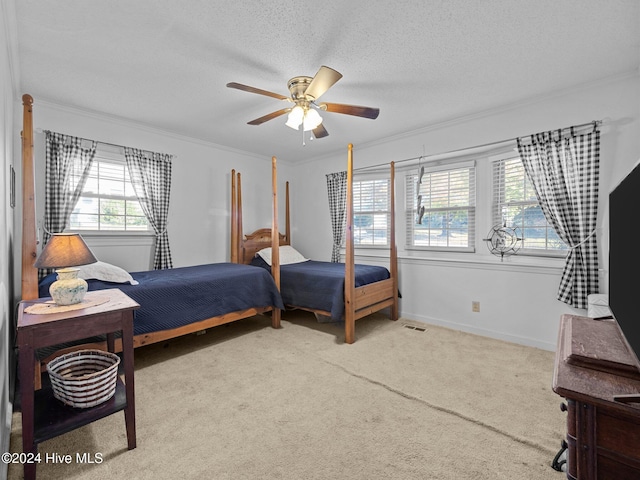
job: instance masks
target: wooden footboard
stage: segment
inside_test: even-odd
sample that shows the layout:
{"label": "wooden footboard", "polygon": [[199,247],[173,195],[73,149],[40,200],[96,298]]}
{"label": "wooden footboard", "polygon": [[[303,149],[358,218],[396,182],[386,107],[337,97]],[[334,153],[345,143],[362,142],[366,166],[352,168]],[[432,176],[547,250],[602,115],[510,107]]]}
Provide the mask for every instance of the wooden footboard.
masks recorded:
{"label": "wooden footboard", "polygon": [[[365,285],[355,288],[355,306],[354,319],[357,320],[388,307],[393,307],[396,301],[394,294],[394,280],[390,278],[384,280]],[[297,310],[301,310],[328,317],[332,316],[332,312],[323,310],[290,305],[286,305],[286,307]]]}
{"label": "wooden footboard", "polygon": [[394,280],[391,278],[365,285],[355,288],[354,300],[355,308],[355,320],[359,319],[384,308],[392,306],[395,302],[394,287]]}

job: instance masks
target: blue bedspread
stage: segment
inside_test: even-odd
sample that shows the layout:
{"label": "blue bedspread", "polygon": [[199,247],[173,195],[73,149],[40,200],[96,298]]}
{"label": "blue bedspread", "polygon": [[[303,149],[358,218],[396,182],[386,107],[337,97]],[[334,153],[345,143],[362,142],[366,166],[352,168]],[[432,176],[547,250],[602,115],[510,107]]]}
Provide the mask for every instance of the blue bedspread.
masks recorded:
{"label": "blue bedspread", "polygon": [[[141,308],[135,311],[134,335],[176,328],[205,319],[236,311],[257,307],[273,307],[284,308],[280,295],[271,275],[263,269],[254,266],[229,263],[210,264],[170,269],[138,272],[132,272],[131,276],[138,281],[139,285],[105,282],[93,279],[87,280],[90,291],[113,288],[118,288],[140,304]],[[56,274],[52,274],[41,280],[39,293],[41,297],[49,296],[48,287],[56,278]]]}
{"label": "blue bedspread", "polygon": [[[280,265],[280,289],[283,302],[287,305],[298,307],[329,311],[333,320],[342,320],[344,311],[344,298],[345,264],[310,260],[304,262],[284,265]],[[355,264],[355,286],[357,287],[389,278],[389,271],[385,267]],[[270,271],[270,267],[261,257],[257,256],[252,260],[252,265],[260,266]]]}

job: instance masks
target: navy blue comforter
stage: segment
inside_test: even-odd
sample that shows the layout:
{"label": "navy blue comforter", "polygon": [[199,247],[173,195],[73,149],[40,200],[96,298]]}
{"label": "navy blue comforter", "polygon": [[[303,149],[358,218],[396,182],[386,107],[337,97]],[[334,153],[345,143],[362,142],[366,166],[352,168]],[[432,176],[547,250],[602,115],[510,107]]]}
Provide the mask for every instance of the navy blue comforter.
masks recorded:
{"label": "navy blue comforter", "polygon": [[[170,269],[138,272],[132,272],[131,276],[138,281],[138,285],[106,282],[93,279],[87,280],[90,291],[113,288],[118,288],[140,304],[141,308],[135,311],[134,335],[176,328],[205,319],[236,311],[257,307],[273,307],[284,308],[279,292],[269,272],[254,266],[230,263],[211,264]],[[48,287],[56,278],[56,274],[52,274],[41,280],[39,293],[41,297],[49,296]]]}
{"label": "navy blue comforter", "polygon": [[[282,299],[285,305],[329,311],[332,319],[337,321],[343,319],[344,307],[345,264],[308,260],[308,261],[280,266],[280,288]],[[389,278],[391,273],[385,267],[355,264],[355,286],[357,287]],[[271,267],[260,257],[256,256],[252,261],[252,265],[260,266],[269,271]]]}

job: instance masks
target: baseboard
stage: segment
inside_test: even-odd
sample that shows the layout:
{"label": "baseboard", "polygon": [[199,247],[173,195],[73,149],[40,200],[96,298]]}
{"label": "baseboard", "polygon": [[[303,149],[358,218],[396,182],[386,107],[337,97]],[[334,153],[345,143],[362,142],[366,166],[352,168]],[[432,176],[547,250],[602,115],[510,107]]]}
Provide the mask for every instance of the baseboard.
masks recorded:
{"label": "baseboard", "polygon": [[426,324],[435,325],[487,337],[492,338],[549,351],[555,351],[558,346],[554,343],[550,343],[531,338],[514,335],[482,328],[476,326],[449,321],[427,316],[410,314],[401,311],[400,316],[408,320],[417,321]]}

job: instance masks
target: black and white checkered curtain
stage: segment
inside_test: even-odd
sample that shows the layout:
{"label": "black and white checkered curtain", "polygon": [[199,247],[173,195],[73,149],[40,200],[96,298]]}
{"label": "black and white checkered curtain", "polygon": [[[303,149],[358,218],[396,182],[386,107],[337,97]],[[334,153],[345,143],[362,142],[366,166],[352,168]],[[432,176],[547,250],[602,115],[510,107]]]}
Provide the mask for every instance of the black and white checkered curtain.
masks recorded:
{"label": "black and white checkered curtain", "polygon": [[340,262],[340,249],[344,241],[346,226],[346,204],[347,182],[347,171],[326,174],[327,182],[328,196],[333,236],[333,242],[331,262]]}
{"label": "black and white checkered curtain", "polygon": [[[51,234],[63,232],[69,225],[70,216],[84,188],[96,151],[97,142],[45,130],[45,201],[43,245],[47,243]],[[41,270],[38,275],[43,276],[48,272]]]}
{"label": "black and white checkered curtain", "polygon": [[156,236],[154,262],[154,270],[172,268],[172,263],[167,228],[171,183],[172,155],[156,153],[125,147],[125,157],[132,184],[142,209],[155,232]]}
{"label": "black and white checkered curtain", "polygon": [[531,136],[530,143],[524,139],[518,139],[518,150],[526,171],[533,185],[539,202],[547,220],[554,228],[558,235],[570,248],[561,279],[557,299],[576,308],[588,308],[587,296],[592,293],[598,293],[598,261],[596,235],[596,226],[599,184],[599,157],[600,133],[595,123],[594,128],[587,133],[578,135],[572,127],[566,134],[561,131],[539,133]]}

